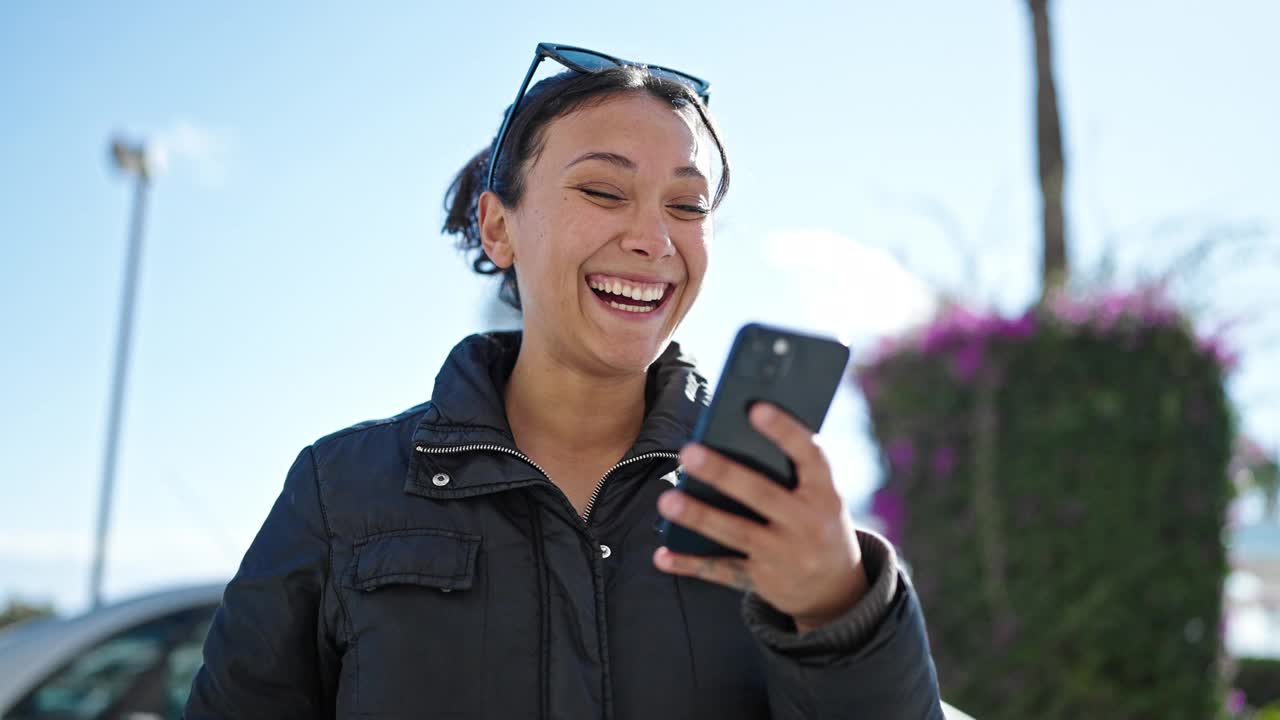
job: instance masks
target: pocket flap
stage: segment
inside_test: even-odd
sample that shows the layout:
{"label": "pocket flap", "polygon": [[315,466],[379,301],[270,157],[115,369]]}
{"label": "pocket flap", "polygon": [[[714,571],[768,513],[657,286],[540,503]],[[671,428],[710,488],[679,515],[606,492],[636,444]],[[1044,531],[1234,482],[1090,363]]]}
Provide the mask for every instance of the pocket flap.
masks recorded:
{"label": "pocket flap", "polygon": [[372,590],[384,585],[397,584],[412,584],[429,586],[445,590],[468,589],[472,586],[481,536],[442,529],[413,529],[376,534],[357,543],[351,576],[352,586],[360,590]]}

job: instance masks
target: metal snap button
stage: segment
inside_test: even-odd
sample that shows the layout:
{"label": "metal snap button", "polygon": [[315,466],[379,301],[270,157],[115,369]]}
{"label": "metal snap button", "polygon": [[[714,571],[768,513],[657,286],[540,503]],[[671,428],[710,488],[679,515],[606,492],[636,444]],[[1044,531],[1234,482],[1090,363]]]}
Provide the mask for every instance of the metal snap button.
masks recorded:
{"label": "metal snap button", "polygon": [[602,554],[602,558],[606,559],[611,556],[611,550],[608,545],[602,544],[600,547]]}
{"label": "metal snap button", "polygon": [[442,487],[448,484],[451,480],[450,476],[445,473],[438,473],[433,476],[432,481],[435,486]]}

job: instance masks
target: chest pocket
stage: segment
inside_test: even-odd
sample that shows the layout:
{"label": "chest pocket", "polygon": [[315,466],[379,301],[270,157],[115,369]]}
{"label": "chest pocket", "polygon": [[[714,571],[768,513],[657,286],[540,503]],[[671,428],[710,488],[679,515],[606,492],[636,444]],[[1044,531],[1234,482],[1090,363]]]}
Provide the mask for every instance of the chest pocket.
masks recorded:
{"label": "chest pocket", "polygon": [[413,585],[436,588],[445,591],[470,589],[474,582],[476,561],[482,536],[446,530],[430,529],[415,529],[378,534],[357,544],[350,579],[351,588],[367,592],[389,585]]}
{"label": "chest pocket", "polygon": [[482,673],[471,671],[482,667],[487,596],[480,558],[481,536],[449,530],[422,528],[380,533],[358,542],[343,582],[356,654],[356,703],[363,712],[410,717],[423,713],[422,699],[429,696],[434,711],[472,713],[484,702],[480,687],[469,687],[466,678],[484,677]]}

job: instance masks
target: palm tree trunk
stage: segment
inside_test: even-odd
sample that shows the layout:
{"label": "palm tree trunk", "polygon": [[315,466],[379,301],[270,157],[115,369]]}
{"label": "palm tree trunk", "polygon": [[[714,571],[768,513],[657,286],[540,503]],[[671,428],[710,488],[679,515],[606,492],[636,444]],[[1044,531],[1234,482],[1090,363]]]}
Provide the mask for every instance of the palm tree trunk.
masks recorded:
{"label": "palm tree trunk", "polygon": [[1066,229],[1063,204],[1063,192],[1065,169],[1060,117],[1052,66],[1051,37],[1048,10],[1049,0],[1028,0],[1031,11],[1035,46],[1037,101],[1036,107],[1037,127],[1038,165],[1043,215],[1042,298],[1065,285],[1068,275],[1068,264],[1066,250]]}

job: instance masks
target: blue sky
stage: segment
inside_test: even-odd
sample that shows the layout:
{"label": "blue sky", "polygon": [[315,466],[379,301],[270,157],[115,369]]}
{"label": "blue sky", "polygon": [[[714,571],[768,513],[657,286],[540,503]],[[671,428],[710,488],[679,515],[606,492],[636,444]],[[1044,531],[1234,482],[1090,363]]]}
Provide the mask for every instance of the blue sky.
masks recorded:
{"label": "blue sky", "polygon": [[[1022,1],[948,2],[923,3],[650,3],[595,6],[515,3],[378,5],[376,10],[304,3],[197,8],[158,3],[6,4],[0,19],[0,400],[0,598],[13,592],[76,611],[86,602],[88,557],[97,498],[130,188],[106,163],[107,140],[117,130],[166,145],[171,162],[152,192],[115,501],[106,591],[113,598],[159,584],[228,576],[264,516],[296,451],[319,436],[363,419],[388,415],[428,398],[437,366],[455,341],[483,326],[492,285],[472,275],[439,232],[442,194],[456,169],[491,138],[539,40],[573,43],[686,69],[709,79],[734,166],[734,186],[719,216],[708,288],[678,337],[714,377],[735,327],[752,318],[847,334],[857,350],[928,312],[930,287],[943,286],[1012,312],[1024,308],[1036,292],[1037,247],[1028,26]],[[1257,0],[1225,3],[1058,3],[1056,49],[1070,164],[1069,204],[1074,262],[1088,270],[1112,247],[1121,285],[1162,266],[1210,229],[1280,228],[1280,103],[1274,90],[1280,5]],[[1232,337],[1246,355],[1232,386],[1247,429],[1273,448],[1280,440],[1274,368],[1276,266],[1230,257],[1179,284],[1207,328],[1228,317],[1247,316]],[[824,430],[847,498],[856,505],[878,481],[857,397],[845,391]]]}

